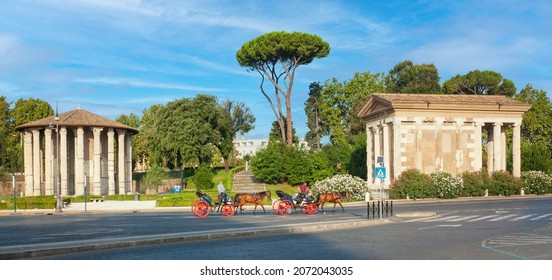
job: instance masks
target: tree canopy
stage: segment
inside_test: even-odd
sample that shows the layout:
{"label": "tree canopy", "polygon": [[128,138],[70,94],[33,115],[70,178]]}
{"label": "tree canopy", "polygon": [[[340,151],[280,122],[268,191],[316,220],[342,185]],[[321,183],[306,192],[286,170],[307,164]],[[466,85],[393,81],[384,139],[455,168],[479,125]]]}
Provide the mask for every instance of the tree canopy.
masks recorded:
{"label": "tree canopy", "polygon": [[217,101],[215,97],[208,95],[200,94],[193,98],[184,98],[169,102],[166,106],[158,105],[153,105],[143,118],[143,132],[147,140],[146,142],[155,163],[162,163],[171,169],[185,165],[199,165],[205,163],[209,163],[212,155],[212,144],[219,141],[220,136],[216,129],[218,125],[219,117],[220,112],[217,107]]}
{"label": "tree canopy", "polygon": [[219,141],[214,143],[214,144],[219,150],[222,156],[225,166],[225,172],[229,172],[229,160],[234,150],[234,146],[233,141],[238,133],[245,134],[254,128],[255,118],[248,107],[244,103],[239,101],[225,100],[219,104],[220,116],[218,123],[217,130],[220,135]]}
{"label": "tree canopy", "polygon": [[440,79],[437,68],[432,64],[425,64],[415,65],[411,60],[406,60],[401,62],[391,69],[385,78],[386,91],[392,93],[440,93],[441,89],[440,83]]}
{"label": "tree canopy", "polygon": [[541,90],[537,90],[532,87],[532,85],[527,85],[513,98],[532,105],[531,109],[524,114],[521,129],[522,138],[526,139],[529,143],[534,144],[541,142],[545,144],[551,152],[552,150],[552,104],[545,91]]}
{"label": "tree canopy", "polygon": [[20,134],[15,129],[16,126],[54,115],[54,111],[48,103],[42,100],[33,98],[25,99],[19,99],[14,105],[13,109],[10,109],[11,103],[7,103],[5,96],[0,96],[0,167],[11,172],[19,171],[23,171],[23,154]]}
{"label": "tree canopy", "polygon": [[[290,32],[281,31],[267,33],[245,43],[237,53],[236,56],[238,62],[242,67],[246,67],[251,71],[256,71],[260,74],[262,78],[260,86],[261,91],[269,103],[270,107],[274,114],[279,127],[281,131],[282,141],[290,147],[293,144],[292,127],[291,95],[294,82],[296,69],[300,66],[309,64],[316,58],[321,58],[325,57],[329,54],[330,48],[329,44],[316,35],[298,32]],[[272,99],[265,88],[265,79],[268,79],[274,87],[274,94]],[[282,105],[282,97],[285,101]],[[283,106],[285,106],[285,114]]]}
{"label": "tree canopy", "polygon": [[446,94],[475,94],[498,95],[503,95],[511,97],[516,93],[516,88],[513,82],[510,80],[503,78],[501,74],[493,71],[483,71],[475,70],[463,75],[457,75],[444,82],[443,87],[443,92]]}

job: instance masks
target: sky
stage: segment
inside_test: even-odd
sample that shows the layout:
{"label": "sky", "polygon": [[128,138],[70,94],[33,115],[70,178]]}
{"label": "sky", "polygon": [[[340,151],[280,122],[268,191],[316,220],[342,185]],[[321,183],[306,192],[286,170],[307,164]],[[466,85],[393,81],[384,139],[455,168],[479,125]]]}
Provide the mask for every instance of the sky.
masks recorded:
{"label": "sky", "polygon": [[142,111],[155,104],[163,104],[181,98],[192,98],[200,93],[214,95],[220,102],[227,99],[244,102],[256,117],[255,129],[246,134],[246,138],[267,138],[275,117],[259,89],[261,78],[257,72],[250,72],[237,64],[236,53],[243,44],[265,33],[274,31],[303,32],[317,35],[330,44],[330,55],[298,68],[292,95],[293,123],[300,138],[307,132],[304,104],[308,97],[309,84],[336,78],[341,82],[351,79],[355,72],[385,73],[404,60],[411,60],[416,64],[434,64],[439,72],[441,83],[456,75],[463,75],[473,70],[492,70],[515,82],[518,91],[529,84],[552,95],[552,1],[545,0],[401,1],[344,0],[336,1],[229,1],[189,0],[184,1],[142,0],[17,0],[0,0],[0,95],[15,103],[18,99],[37,98],[47,101],[54,109],[57,103],[60,113],[79,107],[111,119],[123,114],[133,113],[141,117]]}

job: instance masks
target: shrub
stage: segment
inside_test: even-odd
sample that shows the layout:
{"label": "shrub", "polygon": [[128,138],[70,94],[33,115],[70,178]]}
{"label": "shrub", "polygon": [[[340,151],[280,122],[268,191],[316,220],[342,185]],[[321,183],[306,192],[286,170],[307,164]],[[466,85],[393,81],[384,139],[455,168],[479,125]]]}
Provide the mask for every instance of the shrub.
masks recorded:
{"label": "shrub", "polygon": [[431,180],[433,187],[436,191],[437,197],[439,198],[448,199],[457,198],[462,191],[463,187],[463,181],[461,177],[454,176],[450,173],[446,172],[435,172],[430,174]]}
{"label": "shrub", "polygon": [[489,195],[504,196],[508,196],[520,193],[521,188],[523,187],[523,183],[520,179],[515,177],[506,171],[496,171],[491,174],[491,183],[489,189]]}
{"label": "shrub", "polygon": [[206,166],[201,166],[197,171],[194,176],[193,179],[195,184],[198,189],[210,189],[214,187],[215,185],[213,181],[214,174],[211,168],[210,168]]}
{"label": "shrub", "polygon": [[473,197],[484,196],[485,190],[489,188],[490,182],[490,178],[487,170],[484,169],[480,171],[467,171],[462,173],[463,185],[464,186],[460,195],[466,197]]}
{"label": "shrub", "polygon": [[548,175],[541,171],[527,171],[521,173],[521,178],[524,184],[524,189],[526,193],[530,194],[534,194],[541,195],[552,192],[552,176]]}
{"label": "shrub", "polygon": [[322,180],[316,182],[312,188],[313,193],[330,192],[340,192],[345,191],[349,192],[350,200],[363,200],[365,196],[365,193],[369,191],[366,181],[358,177],[353,176],[348,174],[340,174],[327,179]]}
{"label": "shrub", "polygon": [[413,199],[427,198],[432,197],[436,197],[436,192],[434,188],[431,183],[431,178],[429,175],[421,173],[418,169],[408,169],[400,174],[397,178],[391,185],[389,190],[390,198],[394,199],[399,198],[406,198],[408,194],[408,196]]}
{"label": "shrub", "polygon": [[144,193],[146,189],[153,189],[157,190],[157,189],[161,184],[163,179],[165,175],[165,173],[164,169],[156,164],[153,164],[147,174],[143,177],[142,182],[140,186],[140,192]]}
{"label": "shrub", "polygon": [[251,169],[255,176],[257,178],[269,184],[276,184],[284,182],[286,177],[285,170],[285,164],[284,156],[286,148],[283,144],[278,142],[274,143],[271,142],[267,147],[260,150],[252,157],[251,164]]}

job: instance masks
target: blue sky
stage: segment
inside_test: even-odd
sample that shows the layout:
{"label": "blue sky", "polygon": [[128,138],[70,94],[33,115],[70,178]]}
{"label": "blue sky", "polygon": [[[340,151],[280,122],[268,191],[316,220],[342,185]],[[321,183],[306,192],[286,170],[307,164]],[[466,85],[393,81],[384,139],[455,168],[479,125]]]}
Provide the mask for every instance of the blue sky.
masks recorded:
{"label": "blue sky", "polygon": [[81,108],[113,119],[122,114],[134,113],[140,116],[143,109],[155,104],[164,104],[175,99],[192,97],[199,93],[215,95],[221,100],[227,99],[243,101],[249,106],[257,119],[254,131],[247,134],[249,138],[267,137],[274,117],[259,89],[260,77],[256,72],[248,72],[237,63],[235,55],[244,43],[266,32],[285,30],[317,34],[331,45],[330,55],[299,68],[292,96],[294,125],[300,138],[307,132],[303,108],[308,95],[308,85],[312,82],[323,82],[334,77],[341,81],[350,79],[355,72],[386,73],[399,62],[409,59],[417,64],[432,63],[438,68],[442,83],[453,76],[475,70],[492,70],[515,82],[518,90],[529,84],[546,91],[550,98],[552,91],[552,2],[546,0],[492,1],[488,0],[452,1],[214,1],[65,0],[0,0],[0,94],[13,102],[20,98],[39,98],[59,107],[60,112]]}

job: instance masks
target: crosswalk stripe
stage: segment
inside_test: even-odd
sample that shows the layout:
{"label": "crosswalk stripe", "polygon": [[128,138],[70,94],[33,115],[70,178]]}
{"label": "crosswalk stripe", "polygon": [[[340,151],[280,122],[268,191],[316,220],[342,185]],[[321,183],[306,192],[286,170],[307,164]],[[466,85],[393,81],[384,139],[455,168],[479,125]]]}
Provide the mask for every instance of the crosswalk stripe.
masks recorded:
{"label": "crosswalk stripe", "polygon": [[467,216],[454,219],[451,219],[447,221],[453,222],[462,221],[478,217],[481,215],[470,215],[472,216]]}
{"label": "crosswalk stripe", "polygon": [[511,220],[512,221],[516,221],[524,219],[526,219],[535,215],[536,214],[528,214],[530,215],[521,216]]}
{"label": "crosswalk stripe", "polygon": [[503,220],[517,216],[517,214],[509,214],[511,215],[507,215],[499,217],[489,220],[490,221],[498,221]]}
{"label": "crosswalk stripe", "polygon": [[472,222],[477,221],[488,219],[499,216],[500,215],[489,215],[487,216],[482,216],[482,217],[470,220],[468,220],[468,222]]}
{"label": "crosswalk stripe", "polygon": [[550,214],[546,214],[539,216],[536,217],[529,220],[538,220],[552,215],[552,213],[548,213]]}

